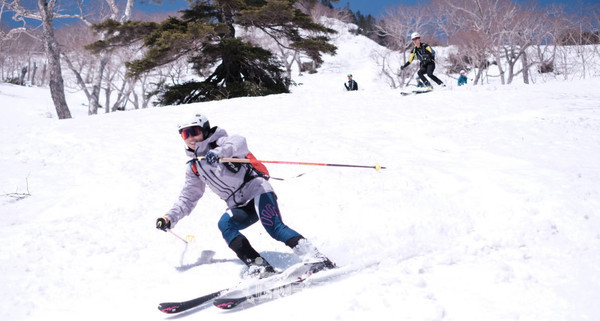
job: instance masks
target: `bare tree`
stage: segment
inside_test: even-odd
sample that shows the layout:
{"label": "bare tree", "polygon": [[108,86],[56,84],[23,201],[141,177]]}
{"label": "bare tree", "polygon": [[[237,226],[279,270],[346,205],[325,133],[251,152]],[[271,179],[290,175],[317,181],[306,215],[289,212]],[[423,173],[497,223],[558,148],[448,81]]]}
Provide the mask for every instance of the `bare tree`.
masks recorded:
{"label": "bare tree", "polygon": [[376,50],[371,53],[372,60],[376,62],[379,68],[379,75],[384,77],[387,81],[391,88],[397,88],[398,86],[397,81],[401,81],[404,79],[396,79],[399,74],[399,64],[393,67],[390,62],[393,58],[393,53],[388,50]]}
{"label": "bare tree", "polygon": [[313,0],[303,0],[298,3],[298,7],[304,12],[312,17],[315,22],[321,22],[323,17],[332,18],[346,23],[352,20],[350,11],[331,8]]}
{"label": "bare tree", "polygon": [[48,57],[48,61],[50,72],[50,81],[49,85],[51,94],[57,113],[59,119],[66,119],[71,118],[71,116],[66,100],[60,60],[60,53],[59,46],[54,35],[54,28],[53,23],[56,0],[38,0],[38,4],[43,28],[43,37],[46,50]]}
{"label": "bare tree", "polygon": [[[477,85],[483,74],[483,69],[487,68],[487,55],[492,56],[497,61],[501,59],[499,53],[495,47],[502,43],[502,27],[504,24],[503,19],[505,15],[509,15],[511,8],[511,4],[514,5],[511,0],[435,0],[437,6],[444,6],[448,9],[443,12],[448,16],[444,17],[448,25],[447,32],[451,34],[449,38],[449,42],[458,46],[460,51],[465,53],[472,58],[473,67],[477,68],[474,84]],[[504,73],[502,69],[502,65],[498,63],[501,79],[504,84]]]}
{"label": "bare tree", "polygon": [[[27,82],[34,85],[37,63],[42,63],[46,60],[45,50],[43,45],[41,32],[27,30],[20,32],[14,32],[9,35],[5,34],[6,38],[0,40],[0,79],[12,83],[25,85]],[[20,81],[15,80],[15,73],[19,73],[21,77]],[[25,74],[21,73],[26,70]]]}
{"label": "bare tree", "polygon": [[[510,84],[513,80],[515,74],[528,69],[528,65],[524,66],[520,71],[515,71],[516,63],[523,60],[527,61],[526,51],[534,42],[533,36],[535,23],[530,23],[536,16],[533,11],[522,11],[513,1],[508,1],[497,4],[496,8],[499,17],[493,26],[494,30],[493,34],[494,44],[493,52],[497,63],[501,71],[501,75],[502,84]],[[505,74],[501,52],[504,54],[504,60],[507,64],[507,78],[505,79]],[[524,83],[528,83],[528,79]]]}
{"label": "bare tree", "polygon": [[555,73],[561,74],[565,81],[573,77],[586,78],[592,71],[593,58],[597,53],[598,32],[591,32],[591,30],[597,30],[598,21],[594,21],[594,10],[600,10],[600,6],[596,5],[585,9],[591,13],[583,17],[576,15],[568,14],[560,7],[554,15],[553,31],[555,48],[554,63]]}
{"label": "bare tree", "polygon": [[[116,2],[115,0],[104,0],[104,1],[108,8],[108,13],[104,13],[104,10],[97,10],[100,8],[94,7],[87,7],[83,0],[76,0],[80,13],[79,18],[83,23],[89,27],[100,20],[111,19],[122,23],[131,19],[134,2],[134,0],[127,0],[122,10]],[[109,62],[111,56],[111,52],[102,52],[99,56],[96,74],[91,91],[86,93],[89,101],[88,114],[91,115],[97,114],[98,110],[100,107],[100,91],[102,87],[103,76],[107,65]],[[102,32],[99,36],[101,40],[105,39],[107,35]],[[94,12],[94,14],[88,14],[88,10]],[[87,91],[84,84],[81,89]]]}
{"label": "bare tree", "polygon": [[[600,39],[600,33],[598,30],[600,27],[600,4],[597,4],[589,8],[590,20],[590,25],[593,26],[596,31],[596,37]],[[599,41],[593,44],[593,50],[596,56],[596,58],[600,58],[600,41]],[[598,59],[594,59],[593,61],[598,61]]]}
{"label": "bare tree", "polygon": [[18,33],[27,31],[25,18],[35,19],[42,22],[42,37],[47,56],[50,79],[49,85],[51,94],[59,119],[72,118],[66,100],[64,92],[64,85],[60,61],[60,51],[59,46],[55,38],[53,21],[57,17],[64,16],[56,13],[57,0],[37,0],[37,8],[25,6],[32,4],[19,0],[0,0],[0,6],[2,12],[10,12],[14,21],[21,22],[22,26],[14,29],[8,33]]}
{"label": "bare tree", "polygon": [[68,68],[73,74],[76,82],[70,86],[79,87],[88,99],[88,102],[92,100],[90,88],[94,74],[93,69],[95,68],[96,62],[93,56],[83,49],[84,45],[97,39],[90,29],[81,23],[77,23],[65,27],[57,33],[57,37],[62,45],[62,57]]}

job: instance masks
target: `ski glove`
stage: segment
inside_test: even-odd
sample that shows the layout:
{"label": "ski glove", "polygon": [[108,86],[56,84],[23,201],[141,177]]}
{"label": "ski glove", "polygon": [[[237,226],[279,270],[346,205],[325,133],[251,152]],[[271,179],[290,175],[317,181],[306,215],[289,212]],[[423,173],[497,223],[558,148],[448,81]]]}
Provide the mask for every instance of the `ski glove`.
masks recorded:
{"label": "ski glove", "polygon": [[212,166],[219,162],[219,157],[216,153],[211,150],[206,154],[205,159],[208,164]]}
{"label": "ski glove", "polygon": [[171,225],[169,220],[168,217],[164,216],[165,217],[161,217],[156,220],[156,228],[166,232],[169,228],[170,230]]}

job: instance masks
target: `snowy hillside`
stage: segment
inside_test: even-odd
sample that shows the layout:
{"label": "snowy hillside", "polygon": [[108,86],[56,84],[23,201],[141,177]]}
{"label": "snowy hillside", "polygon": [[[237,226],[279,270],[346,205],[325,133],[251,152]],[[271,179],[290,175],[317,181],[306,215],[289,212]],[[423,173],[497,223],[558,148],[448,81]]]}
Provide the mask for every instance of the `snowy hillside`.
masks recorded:
{"label": "snowy hillside", "polygon": [[[441,78],[451,86],[427,94],[403,97],[379,79],[376,65],[364,53],[377,48],[370,40],[343,33],[337,37],[338,56],[328,58],[319,74],[301,76],[292,94],[140,110],[88,117],[83,95],[77,93],[67,96],[74,119],[58,121],[47,89],[0,84],[0,245],[1,282],[0,320],[163,320],[171,318],[155,309],[159,302],[189,299],[239,282],[242,265],[222,240],[216,224],[226,205],[209,192],[192,214],[180,222],[173,232],[196,239],[187,246],[174,236],[154,229],[155,219],[165,213],[176,200],[183,182],[186,157],[175,124],[197,112],[207,114],[212,124],[246,137],[254,154],[261,159],[387,166],[386,170],[280,165],[269,165],[272,175],[286,180],[273,182],[286,223],[306,236],[339,265],[378,263],[354,275],[268,303],[226,313],[213,307],[184,314],[181,320],[355,320],[368,317],[380,320],[600,320],[600,241],[600,79],[531,85],[455,87],[453,79]],[[271,239],[257,223],[245,232],[253,245],[279,269],[294,261],[291,250]],[[346,73],[353,73],[362,90],[355,92],[342,91]],[[196,264],[203,251],[215,251],[213,263]],[[30,193],[19,201],[15,196]]]}

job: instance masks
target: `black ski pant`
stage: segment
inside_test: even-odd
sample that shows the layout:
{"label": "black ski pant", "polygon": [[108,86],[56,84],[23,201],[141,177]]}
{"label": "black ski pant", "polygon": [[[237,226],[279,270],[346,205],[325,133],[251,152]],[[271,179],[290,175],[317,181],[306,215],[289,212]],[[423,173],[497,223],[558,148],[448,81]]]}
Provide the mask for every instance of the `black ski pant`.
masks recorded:
{"label": "black ski pant", "polygon": [[443,82],[433,74],[433,73],[435,69],[435,62],[431,62],[426,64],[422,64],[418,72],[419,77],[426,86],[430,86],[430,83],[424,75],[427,74],[428,77],[439,85],[441,85]]}

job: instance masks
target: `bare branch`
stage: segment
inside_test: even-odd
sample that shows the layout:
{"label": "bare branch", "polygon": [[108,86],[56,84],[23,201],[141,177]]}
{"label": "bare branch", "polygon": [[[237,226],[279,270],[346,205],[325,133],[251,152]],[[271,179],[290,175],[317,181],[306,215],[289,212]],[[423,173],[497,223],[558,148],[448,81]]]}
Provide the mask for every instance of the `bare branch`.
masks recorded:
{"label": "bare branch", "polygon": [[11,193],[2,194],[2,196],[10,197],[18,201],[28,197],[31,196],[28,185],[28,179],[29,175],[25,178],[26,184],[26,192],[24,193],[17,192]]}

